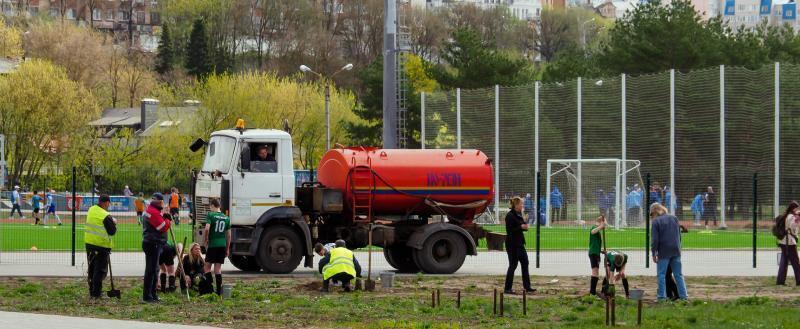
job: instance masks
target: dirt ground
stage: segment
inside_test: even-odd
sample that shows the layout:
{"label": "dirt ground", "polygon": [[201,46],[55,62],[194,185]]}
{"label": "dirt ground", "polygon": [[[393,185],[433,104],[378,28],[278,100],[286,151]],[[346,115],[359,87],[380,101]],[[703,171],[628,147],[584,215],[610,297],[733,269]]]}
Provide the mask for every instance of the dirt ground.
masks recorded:
{"label": "dirt ground", "polygon": [[[800,299],[800,287],[794,287],[792,276],[787,279],[788,286],[776,286],[772,277],[693,277],[687,279],[687,290],[691,300],[728,301],[744,297],[768,297],[779,300],[793,300]],[[376,295],[413,296],[425,291],[440,290],[441,298],[455,298],[457,291],[461,291],[462,296],[477,295],[492,296],[495,289],[502,291],[504,278],[499,276],[460,276],[456,277],[438,276],[418,277],[395,277],[393,288],[383,288],[380,281],[376,281]],[[589,277],[538,277],[532,277],[534,287],[538,290],[527,297],[535,299],[558,296],[569,297],[580,297],[588,294]],[[268,280],[273,291],[279,293],[308,295],[312,296],[324,294],[318,290],[323,286],[318,279],[302,277],[291,277],[287,278],[248,278],[236,279],[234,283],[246,285],[250,282]],[[70,282],[75,282],[75,278],[7,278],[0,278],[0,285],[15,287],[26,282],[43,284],[51,287]],[[644,289],[646,302],[655,302],[657,285],[654,277],[629,277],[631,289]],[[139,284],[139,280],[118,280],[119,289],[130,290],[131,286]],[[522,288],[517,275],[514,288],[520,293]],[[521,294],[514,294],[507,298],[521,298]],[[342,288],[332,287],[333,293]],[[622,292],[621,283],[616,291]]]}
{"label": "dirt ground", "polygon": [[[787,281],[789,286],[775,286],[774,278],[752,277],[695,277],[686,279],[687,289],[690,299],[696,299],[714,301],[729,301],[744,297],[768,297],[780,300],[792,300],[800,298],[800,288],[794,287],[790,277]],[[395,278],[394,288],[381,288],[381,282],[377,282],[377,294],[410,295],[416,294],[421,290],[432,290],[438,288],[443,298],[453,298],[460,289],[462,296],[466,294],[492,296],[495,288],[502,292],[504,278],[498,277],[474,276],[476,277],[463,276],[459,277],[439,277],[420,279],[411,277]],[[537,291],[528,298],[544,298],[557,296],[578,297],[588,295],[589,277],[533,277],[533,284]],[[643,289],[645,293],[645,300],[655,302],[657,290],[656,278],[650,277],[645,278],[629,277],[631,289]],[[320,282],[309,279],[290,279],[301,283],[291,286],[277,289],[285,289],[312,295],[319,294]],[[515,289],[521,293],[521,279],[516,276]],[[508,298],[522,298],[518,293]],[[617,291],[621,293],[622,289],[620,282]]]}

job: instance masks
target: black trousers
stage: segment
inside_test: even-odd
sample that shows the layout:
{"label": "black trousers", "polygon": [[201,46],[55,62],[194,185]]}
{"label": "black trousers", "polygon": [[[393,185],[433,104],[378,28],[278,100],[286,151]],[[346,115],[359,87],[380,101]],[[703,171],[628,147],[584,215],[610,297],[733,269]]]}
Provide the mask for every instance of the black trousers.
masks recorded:
{"label": "black trousers", "polygon": [[99,298],[102,294],[102,283],[108,272],[109,251],[96,248],[87,249],[88,273],[87,272],[90,296]]}
{"label": "black trousers", "polygon": [[675,300],[679,299],[677,284],[674,278],[671,266],[668,266],[666,273],[666,290],[667,298],[671,300]]}
{"label": "black trousers", "polygon": [[15,209],[18,213],[20,217],[24,217],[21,211],[20,205],[14,204],[13,203],[11,212],[10,217],[13,218],[14,213]]}
{"label": "black trousers", "polygon": [[509,266],[506,275],[504,290],[512,290],[514,276],[518,263],[521,267],[523,285],[524,289],[528,290],[532,289],[529,274],[529,262],[527,252],[523,246],[513,246],[506,243],[506,249],[509,261]]}
{"label": "black trousers", "polygon": [[143,287],[143,300],[146,301],[155,300],[157,296],[156,288],[157,284],[159,267],[158,261],[164,246],[160,243],[157,243],[142,241],[142,248],[145,254],[145,269]]}
{"label": "black trousers", "polygon": [[354,277],[348,274],[348,273],[343,272],[334,275],[323,281],[323,285],[326,287],[329,286],[330,281],[343,283],[341,284],[345,285],[350,283],[350,282]]}
{"label": "black trousers", "polygon": [[791,264],[794,273],[796,285],[800,286],[800,265],[798,259],[798,253],[796,245],[788,245],[778,244],[781,250],[781,254],[777,278],[777,284],[781,285],[785,283],[787,275],[788,269],[788,265]]}

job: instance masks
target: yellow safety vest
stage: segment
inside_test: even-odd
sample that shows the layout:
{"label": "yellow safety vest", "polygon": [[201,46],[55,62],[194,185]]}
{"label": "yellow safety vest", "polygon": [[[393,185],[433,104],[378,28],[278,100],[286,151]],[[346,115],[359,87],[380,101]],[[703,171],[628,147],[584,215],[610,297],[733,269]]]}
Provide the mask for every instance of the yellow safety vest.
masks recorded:
{"label": "yellow safety vest", "polygon": [[356,274],[353,258],[353,252],[346,248],[338,247],[330,250],[330,259],[327,265],[324,266],[323,271],[323,279],[326,280],[335,275],[341,273],[345,273],[349,274],[355,278]]}
{"label": "yellow safety vest", "polygon": [[85,244],[89,244],[105,248],[112,248],[112,241],[104,226],[104,220],[110,213],[98,205],[94,205],[88,210],[84,233],[84,238]]}

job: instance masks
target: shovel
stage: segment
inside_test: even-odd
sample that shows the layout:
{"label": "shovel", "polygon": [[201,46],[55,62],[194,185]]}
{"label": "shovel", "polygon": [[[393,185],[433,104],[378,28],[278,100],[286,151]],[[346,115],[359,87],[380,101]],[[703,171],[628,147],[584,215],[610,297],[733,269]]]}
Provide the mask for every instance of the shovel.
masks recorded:
{"label": "shovel", "polygon": [[121,291],[116,289],[115,290],[114,283],[113,274],[110,259],[110,254],[109,256],[109,260],[108,264],[109,272],[110,276],[111,290],[107,291],[107,296],[110,298],[114,298],[121,299]]}

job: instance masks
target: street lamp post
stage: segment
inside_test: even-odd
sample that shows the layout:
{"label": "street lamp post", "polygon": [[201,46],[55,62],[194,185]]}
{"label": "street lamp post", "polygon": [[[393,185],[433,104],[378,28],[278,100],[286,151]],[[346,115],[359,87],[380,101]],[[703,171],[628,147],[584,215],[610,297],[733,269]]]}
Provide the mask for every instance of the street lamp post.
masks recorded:
{"label": "street lamp post", "polygon": [[595,18],[591,18],[591,19],[585,21],[581,23],[582,43],[583,50],[585,51],[586,47],[586,28],[585,30],[586,24],[596,21],[595,20]]}
{"label": "street lamp post", "polygon": [[343,71],[348,71],[353,68],[353,64],[347,64],[331,75],[327,78],[321,74],[314,71],[309,67],[305,65],[301,65],[299,68],[300,71],[306,73],[311,73],[317,75],[321,79],[325,80],[325,86],[324,93],[325,101],[324,106],[326,121],[326,150],[330,150],[330,112],[329,108],[330,100],[330,80],[339,73]]}

